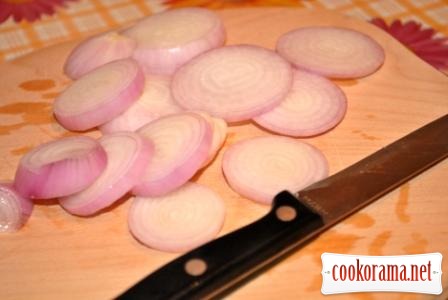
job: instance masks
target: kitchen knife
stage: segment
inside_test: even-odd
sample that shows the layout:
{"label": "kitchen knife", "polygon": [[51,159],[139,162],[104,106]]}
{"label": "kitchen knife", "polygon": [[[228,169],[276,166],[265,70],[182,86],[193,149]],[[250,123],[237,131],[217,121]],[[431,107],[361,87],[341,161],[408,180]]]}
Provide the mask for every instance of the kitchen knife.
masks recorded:
{"label": "kitchen knife", "polygon": [[284,191],[275,196],[272,208],[269,213],[257,221],[193,250],[162,267],[139,282],[116,299],[186,299],[213,298],[229,291],[299,247],[348,216],[357,211],[448,156],[448,114],[413,132],[345,169],[294,194]]}

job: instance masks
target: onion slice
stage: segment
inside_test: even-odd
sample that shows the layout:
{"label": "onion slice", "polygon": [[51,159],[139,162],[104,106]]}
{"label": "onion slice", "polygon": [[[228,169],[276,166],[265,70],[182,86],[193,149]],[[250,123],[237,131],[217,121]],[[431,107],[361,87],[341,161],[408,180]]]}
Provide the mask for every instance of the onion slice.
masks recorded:
{"label": "onion slice", "polygon": [[305,137],[320,134],[327,131],[337,125],[344,117],[347,107],[347,103],[345,95],[339,87],[329,80],[319,75],[310,73],[303,71],[296,70],[294,73],[294,81],[291,89],[285,100],[272,110],[252,119],[261,126],[279,134],[297,137]]}
{"label": "onion slice", "polygon": [[76,215],[85,216],[92,215],[109,206],[125,194],[139,181],[151,159],[154,148],[152,143],[144,139],[135,133],[127,132],[122,132],[101,137],[99,141],[107,153],[108,163],[104,172],[88,187],[84,190],[80,192],[60,199],[60,205],[69,212]]}
{"label": "onion slice", "polygon": [[223,224],[225,217],[225,208],[222,200],[217,194],[208,188],[199,184],[190,182],[178,189],[164,196],[152,198],[137,197],[134,199],[130,208],[128,220],[129,228],[134,237],[144,244],[155,249],[171,252],[184,252],[190,250],[207,242],[214,238],[220,230]]}
{"label": "onion slice", "polygon": [[152,15],[142,20],[122,33],[137,41],[138,45],[133,56],[143,67],[145,72],[149,74],[159,74],[170,75],[179,67],[195,56],[210,49],[223,45],[225,41],[225,30],[222,22],[218,15],[212,11],[202,8],[183,8]]}
{"label": "onion slice", "polygon": [[136,62],[131,59],[125,59],[112,62],[95,69],[76,81],[57,97],[54,104],[54,114],[61,125],[70,130],[81,131],[95,127],[111,120],[123,112],[139,97],[143,90],[144,84],[144,76]]}
{"label": "onion slice", "polygon": [[201,116],[192,112],[184,113],[166,116],[152,122],[139,129],[138,133],[153,142],[155,146],[155,151],[153,159],[149,165],[141,182],[132,189],[133,193],[140,196],[160,196],[172,191],[187,182],[197,171],[203,164],[208,157],[211,145],[212,137],[212,130],[210,124]]}
{"label": "onion slice", "polygon": [[223,47],[211,50],[194,58],[178,70],[173,77],[172,86],[172,93],[175,100],[178,104],[186,109],[205,111],[213,116],[222,118],[229,122],[244,121],[269,110],[280,103],[288,92],[292,84],[293,74],[290,64],[274,52],[259,46],[241,45]]}
{"label": "onion slice", "polygon": [[298,68],[320,74],[326,77],[335,78],[356,78],[366,76],[374,72],[383,64],[385,57],[383,48],[374,40],[368,36],[360,32],[345,28],[331,27],[306,27],[291,31],[281,36],[277,43],[276,49],[285,58]]}
{"label": "onion slice", "polygon": [[16,231],[22,227],[26,222],[31,214],[33,209],[33,203],[28,199],[21,196],[13,187],[12,182],[0,182],[0,232],[12,232]]}
{"label": "onion slice", "polygon": [[130,38],[113,31],[91,37],[80,43],[70,54],[65,62],[64,69],[65,74],[73,79],[77,79],[100,66],[113,61],[130,57],[132,56],[133,52],[137,45],[136,41]]}
{"label": "onion slice", "polygon": [[170,90],[170,84],[171,80],[170,77],[151,75],[146,77],[146,81],[144,91],[137,101],[136,101],[124,112],[112,120],[104,124],[99,127],[102,133],[109,133],[121,131],[135,131],[150,122],[163,116],[180,112],[183,110],[173,101]]}
{"label": "onion slice", "polygon": [[107,156],[105,151],[98,141],[92,138],[85,136],[75,136],[60,139],[43,144],[27,153],[21,159],[15,175],[14,187],[23,197],[45,199],[66,196],[81,191],[90,185],[105,170],[107,163]]}
{"label": "onion slice", "polygon": [[317,181],[322,179],[328,175],[328,167],[326,159],[318,149],[306,143],[298,141],[292,138],[276,136],[263,136],[240,141],[229,147],[224,153],[222,165],[224,174],[228,182],[232,189],[241,195],[254,201],[265,204],[270,204],[276,194],[284,190],[288,190],[292,192],[296,192]]}

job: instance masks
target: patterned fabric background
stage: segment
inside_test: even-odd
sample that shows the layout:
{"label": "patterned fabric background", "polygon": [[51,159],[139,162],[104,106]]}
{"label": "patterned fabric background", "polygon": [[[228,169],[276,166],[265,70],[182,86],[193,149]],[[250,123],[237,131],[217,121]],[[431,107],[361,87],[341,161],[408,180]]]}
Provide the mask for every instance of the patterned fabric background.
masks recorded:
{"label": "patterned fabric background", "polygon": [[[216,9],[244,6],[295,6],[307,8],[323,8],[335,10],[341,13],[367,20],[378,16],[389,22],[395,19],[406,21],[411,19],[436,29],[441,35],[448,36],[448,0],[307,0],[219,0],[167,0],[163,1],[141,0],[79,0],[66,2],[65,7],[59,7],[53,16],[44,16],[39,20],[32,22],[23,21],[16,23],[10,18],[0,25],[0,61],[9,60],[41,48],[64,41],[85,36],[124,24],[148,15],[174,7],[191,6],[201,6]],[[19,2],[24,0],[0,0],[7,2]]]}

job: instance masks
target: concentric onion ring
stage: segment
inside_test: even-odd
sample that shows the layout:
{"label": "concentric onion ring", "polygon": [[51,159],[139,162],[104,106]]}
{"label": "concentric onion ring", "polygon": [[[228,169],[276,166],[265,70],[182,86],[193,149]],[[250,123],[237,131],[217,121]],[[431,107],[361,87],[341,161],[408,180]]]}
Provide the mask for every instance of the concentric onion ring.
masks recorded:
{"label": "concentric onion ring", "polygon": [[221,228],[225,217],[225,207],[220,197],[207,187],[194,183],[188,183],[180,188],[162,197],[152,198],[136,197],[132,203],[129,212],[128,222],[131,233],[140,241],[144,244],[155,249],[172,252],[184,252],[201,245],[207,242],[216,236]]}
{"label": "concentric onion ring", "polygon": [[317,181],[322,179],[328,175],[328,165],[326,160],[322,153],[316,148],[306,143],[298,141],[292,138],[275,136],[264,136],[243,140],[236,143],[229,147],[224,153],[222,165],[224,174],[228,182],[232,189],[241,195],[251,200],[265,204],[270,204],[276,194],[284,190],[292,192],[296,192]]}
{"label": "concentric onion ring", "polygon": [[0,232],[12,232],[16,231],[21,228],[28,219],[32,212],[33,208],[33,203],[28,199],[23,197],[17,193],[13,187],[12,182],[0,182]]}
{"label": "concentric onion ring", "polygon": [[345,95],[341,89],[329,80],[321,76],[303,71],[296,70],[294,73],[294,80],[293,85],[288,95],[280,104],[271,110],[252,119],[256,122],[256,123],[276,133],[297,137],[303,137],[317,135],[325,132],[337,125],[343,118],[347,109],[347,103]]}
{"label": "concentric onion ring", "polygon": [[77,79],[98,67],[110,62],[121,59],[127,58],[132,56],[133,52],[137,45],[136,41],[128,37],[121,35],[113,31],[91,37],[81,43],[71,52],[64,65],[64,71],[71,79]]}
{"label": "concentric onion ring", "polygon": [[138,44],[133,56],[142,66],[146,74],[156,74],[169,75],[173,73],[182,65],[198,54],[213,48],[223,45],[225,40],[225,30],[222,22],[218,15],[212,11],[201,8],[183,8],[152,15],[142,20],[122,33],[136,40]]}
{"label": "concentric onion ring", "polygon": [[286,95],[291,87],[293,75],[291,65],[274,52],[261,47],[248,45],[236,45],[223,47],[211,50],[194,58],[178,70],[173,77],[172,86],[172,93],[175,100],[178,104],[186,109],[204,111],[213,116],[222,118],[229,122],[235,122],[247,120],[259,114],[269,110],[280,103]]}
{"label": "concentric onion ring", "polygon": [[78,192],[86,188],[97,179],[104,170],[108,162],[106,152],[97,140],[86,136],[75,136],[61,139],[43,144],[32,150],[22,157],[15,175],[14,186],[17,191],[23,196],[27,198],[37,198],[44,199],[65,196]]}
{"label": "concentric onion ring", "polygon": [[73,83],[56,98],[53,109],[56,117],[60,124],[69,130],[80,131],[86,130],[97,126],[111,120],[123,112],[139,97],[142,92],[144,84],[144,75],[135,61],[131,59],[124,59],[108,63],[88,73]]}
{"label": "concentric onion ring", "polygon": [[291,31],[281,36],[277,43],[276,48],[278,52],[295,66],[300,69],[307,70],[331,78],[354,78],[366,76],[376,71],[383,63],[385,58],[385,54],[383,48],[378,43],[368,36],[360,32],[345,28],[331,27],[306,27]]}
{"label": "concentric onion ring", "polygon": [[129,191],[133,186],[139,182],[146,169],[151,159],[154,148],[153,144],[135,133],[129,132],[122,132],[103,136],[98,140],[107,153],[108,161],[107,167],[101,175],[88,187],[84,190],[80,192],[60,199],[59,204],[69,212],[76,215],[85,216],[92,215],[109,206]]}
{"label": "concentric onion ring", "polygon": [[139,129],[138,133],[155,144],[155,149],[154,156],[148,167],[145,174],[140,183],[133,188],[133,193],[140,196],[160,196],[172,191],[187,182],[198,170],[203,164],[208,157],[210,150],[212,139],[212,131],[211,126],[204,118],[197,114],[189,112],[171,115],[163,117],[148,124]]}

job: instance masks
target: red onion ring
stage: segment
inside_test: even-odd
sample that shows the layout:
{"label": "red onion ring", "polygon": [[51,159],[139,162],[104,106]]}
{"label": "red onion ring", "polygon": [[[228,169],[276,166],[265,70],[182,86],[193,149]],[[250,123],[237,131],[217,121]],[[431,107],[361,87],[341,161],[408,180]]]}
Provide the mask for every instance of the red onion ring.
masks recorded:
{"label": "red onion ring", "polygon": [[85,136],[77,136],[73,137],[69,137],[43,144],[30,151],[22,157],[15,175],[14,187],[23,197],[44,199],[65,196],[81,191],[91,184],[103,171],[106,167],[107,163],[107,158],[106,153],[100,144],[95,139]]}
{"label": "red onion ring", "polygon": [[73,79],[77,79],[100,66],[113,61],[126,58],[131,57],[137,45],[136,41],[128,37],[121,35],[113,31],[91,37],[82,42],[71,52],[66,61],[64,67],[65,74]]}
{"label": "red onion ring", "polygon": [[88,187],[84,190],[80,192],[60,199],[60,205],[69,212],[76,215],[85,216],[92,215],[109,206],[129,191],[133,186],[139,182],[147,167],[153,154],[154,148],[153,144],[135,133],[129,132],[123,132],[102,136],[99,141],[107,154],[108,162],[107,166],[103,173]]}
{"label": "red onion ring", "polygon": [[133,56],[142,66],[146,74],[163,74],[168,75],[174,73],[175,70],[195,56],[201,53],[224,44],[225,38],[225,30],[222,22],[217,14],[209,10],[201,8],[183,8],[152,15],[140,21],[135,25],[122,33],[136,40],[138,44]]}
{"label": "red onion ring", "polygon": [[331,27],[304,27],[288,32],[279,38],[276,48],[278,52],[295,66],[300,69],[307,70],[331,78],[354,78],[366,76],[376,71],[383,64],[385,57],[384,49],[374,40],[368,36],[360,32],[345,28]]}
{"label": "red onion ring", "polygon": [[219,196],[207,187],[191,182],[162,197],[152,198],[136,197],[132,203],[129,212],[128,220],[129,228],[134,237],[144,244],[155,249],[171,252],[184,252],[190,250],[207,242],[214,238],[220,230],[223,224],[225,216],[225,208],[223,202]]}
{"label": "red onion ring", "polygon": [[0,182],[0,232],[13,232],[18,230],[25,224],[32,212],[33,208],[33,203],[28,199],[23,197],[15,191],[11,182]]}
{"label": "red onion ring", "polygon": [[265,204],[270,204],[276,194],[284,190],[295,192],[327,176],[328,174],[328,165],[326,160],[322,153],[316,148],[306,143],[288,137],[272,136],[263,136],[240,141],[230,146],[224,153],[222,164],[224,174],[231,188],[242,196],[257,202]]}
{"label": "red onion ring", "polygon": [[293,75],[291,65],[274,52],[261,47],[248,45],[236,45],[223,47],[211,50],[196,57],[183,66],[175,73],[172,83],[172,94],[176,102],[186,109],[204,111],[213,116],[222,118],[229,122],[235,122],[247,120],[271,109],[280,103],[286,95],[291,87]]}
{"label": "red onion ring", "polygon": [[69,130],[80,131],[90,129],[111,120],[123,112],[139,97],[143,90],[144,82],[144,76],[136,62],[131,59],[122,59],[106,64],[90,72],[76,81],[57,97],[53,107],[55,116],[62,126]]}
{"label": "red onion ring", "polygon": [[317,135],[325,132],[336,126],[343,118],[347,109],[347,103],[345,95],[339,87],[329,80],[319,75],[310,73],[303,71],[296,70],[294,73],[294,80],[293,85],[289,93],[281,103],[270,111],[253,118],[256,123],[267,129],[279,134],[297,137],[305,137]]}
{"label": "red onion ring", "polygon": [[142,181],[133,188],[133,193],[139,196],[160,196],[172,191],[187,182],[198,170],[203,164],[208,157],[211,145],[212,137],[212,130],[210,125],[204,118],[197,114],[189,112],[166,116],[152,122],[139,129],[138,133],[154,143],[155,147],[154,157],[148,167]]}

